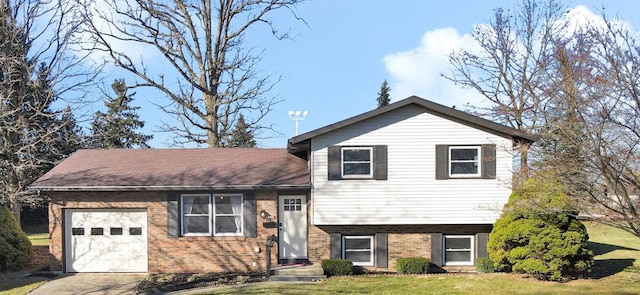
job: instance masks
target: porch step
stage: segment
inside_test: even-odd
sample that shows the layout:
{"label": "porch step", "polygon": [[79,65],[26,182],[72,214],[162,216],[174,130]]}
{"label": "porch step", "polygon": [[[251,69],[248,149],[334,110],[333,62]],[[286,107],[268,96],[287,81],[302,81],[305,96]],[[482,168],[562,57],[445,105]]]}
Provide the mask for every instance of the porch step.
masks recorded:
{"label": "porch step", "polygon": [[317,276],[301,276],[281,275],[274,275],[269,278],[270,281],[283,282],[303,282],[316,281],[321,280],[326,278],[326,276],[325,275]]}
{"label": "porch step", "polygon": [[320,264],[310,265],[306,265],[300,264],[298,265],[292,265],[286,266],[278,265],[273,267],[271,271],[272,275],[270,277],[270,281],[314,281],[326,278],[323,270]]}

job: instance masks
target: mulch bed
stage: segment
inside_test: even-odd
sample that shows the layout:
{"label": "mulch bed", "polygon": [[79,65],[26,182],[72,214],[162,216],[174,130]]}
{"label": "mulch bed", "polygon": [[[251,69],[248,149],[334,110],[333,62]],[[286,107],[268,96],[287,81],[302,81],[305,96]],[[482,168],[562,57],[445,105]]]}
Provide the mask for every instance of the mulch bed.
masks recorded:
{"label": "mulch bed", "polygon": [[48,265],[49,261],[49,247],[47,246],[32,246],[32,259],[30,263],[27,265],[32,266]]}
{"label": "mulch bed", "polygon": [[236,273],[177,273],[173,274],[152,274],[148,276],[135,287],[136,294],[149,294],[161,292],[181,290],[197,287],[210,286],[220,286],[241,284],[266,281],[265,275],[261,273],[244,273],[240,274]]}

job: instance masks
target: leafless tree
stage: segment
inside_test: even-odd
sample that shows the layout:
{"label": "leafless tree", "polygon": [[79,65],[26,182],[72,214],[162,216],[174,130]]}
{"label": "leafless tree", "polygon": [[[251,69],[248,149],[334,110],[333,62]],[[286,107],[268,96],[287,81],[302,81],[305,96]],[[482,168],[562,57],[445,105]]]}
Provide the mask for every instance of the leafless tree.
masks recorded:
{"label": "leafless tree", "polygon": [[[554,37],[559,36],[566,26],[564,17],[565,11],[562,5],[555,1],[542,2],[531,0],[524,0],[520,6],[514,11],[497,8],[493,18],[488,25],[482,25],[475,28],[473,36],[480,46],[480,52],[464,50],[450,54],[451,73],[445,73],[444,77],[460,85],[477,90],[485,98],[487,103],[480,106],[471,106],[476,113],[493,120],[510,126],[527,134],[536,134],[540,121],[540,107],[548,98],[545,94],[548,70],[553,53]],[[525,178],[528,173],[528,153],[531,143],[519,142],[520,172]]]}
{"label": "leafless tree", "polygon": [[[557,60],[560,67],[556,93],[561,95],[551,98],[559,103],[547,111],[549,117],[554,119],[548,121],[546,126],[557,135],[554,140],[560,148],[545,158],[555,160],[542,162],[556,168],[582,212],[601,222],[623,229],[640,237],[640,47],[633,32],[616,20],[610,20],[605,18],[605,27],[592,25],[585,29],[582,34],[576,34],[574,40],[557,47]],[[567,107],[557,107],[563,101]]]}
{"label": "leafless tree", "polygon": [[[268,93],[276,81],[272,81],[268,75],[262,75],[258,67],[261,53],[254,47],[248,46],[246,39],[250,32],[255,34],[262,23],[276,38],[288,38],[288,32],[281,33],[276,27],[272,18],[278,11],[290,13],[291,17],[301,20],[296,14],[294,6],[303,0],[202,0],[198,1],[186,0],[163,1],[159,0],[139,0],[131,1],[105,0],[94,3],[93,8],[86,13],[87,24],[98,45],[98,49],[108,54],[118,66],[137,76],[138,82],[134,87],[149,87],[158,90],[169,98],[171,103],[167,105],[157,102],[163,111],[175,117],[179,123],[175,125],[164,123],[163,130],[174,132],[176,144],[192,143],[205,144],[211,147],[224,146],[239,115],[243,114],[249,128],[254,131],[272,127],[260,123],[278,100]],[[138,59],[134,54],[118,48],[116,44],[139,44],[162,56],[162,64],[168,65],[159,71],[148,66],[142,58]]]}
{"label": "leafless tree", "polygon": [[58,0],[3,0],[0,4],[0,185],[3,189],[0,193],[0,203],[9,203],[15,216],[20,220],[21,205],[42,202],[42,197],[28,190],[27,186],[70,152],[68,148],[74,144],[65,140],[72,140],[73,135],[67,133],[75,122],[69,108],[62,111],[55,111],[51,103],[59,99],[65,99],[70,102],[82,97],[86,88],[95,82],[101,66],[90,61],[86,52],[79,52],[81,40],[77,35],[79,26],[78,8],[76,4]]}

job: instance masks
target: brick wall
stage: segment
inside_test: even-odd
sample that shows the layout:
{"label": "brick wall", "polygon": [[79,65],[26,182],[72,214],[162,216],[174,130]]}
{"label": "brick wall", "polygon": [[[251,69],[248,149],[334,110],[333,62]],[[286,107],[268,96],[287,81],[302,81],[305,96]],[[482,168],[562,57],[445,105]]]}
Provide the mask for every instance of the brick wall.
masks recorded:
{"label": "brick wall", "polygon": [[[472,235],[483,232],[491,232],[492,225],[485,224],[483,225],[376,225],[354,226],[347,225],[333,226],[309,226],[309,259],[312,261],[319,261],[330,258],[330,234],[339,233],[343,235],[361,235],[365,234],[370,235],[385,233],[388,235],[388,268],[365,267],[366,269],[376,271],[396,271],[396,259],[406,257],[420,257],[431,258],[431,233],[439,233],[461,235]],[[444,270],[451,271],[470,271],[476,269],[473,267],[445,267]]]}
{"label": "brick wall", "polygon": [[[167,234],[167,193],[159,192],[110,192],[106,193],[90,192],[63,192],[50,193],[51,202],[49,208],[49,229],[51,236],[50,252],[51,256],[50,265],[52,271],[63,271],[63,234],[62,213],[65,208],[75,209],[80,208],[147,208],[148,260],[150,273],[179,272],[203,272],[262,271],[266,268],[265,245],[266,238],[273,234],[277,234],[277,228],[266,228],[261,225],[263,220],[259,215],[262,209],[274,215],[277,213],[276,190],[265,190],[256,192],[258,217],[257,232],[257,238],[233,237],[191,237],[169,238]],[[272,251],[272,262],[277,262],[277,244]],[[256,248],[260,248],[260,253],[256,253]]]}
{"label": "brick wall", "polygon": [[[265,242],[269,235],[278,235],[277,228],[265,228],[259,213],[263,210],[277,217],[277,192],[273,190],[262,190],[257,192],[257,238],[233,237],[190,237],[170,238],[167,234],[167,204],[168,192],[50,192],[49,221],[49,230],[51,234],[50,254],[51,258],[50,266],[52,271],[63,271],[63,209],[94,208],[141,208],[147,210],[147,221],[149,272],[154,273],[256,271],[264,271],[266,267]],[[308,257],[311,262],[319,262],[330,257],[330,234],[337,233],[350,235],[388,233],[388,268],[371,268],[372,270],[395,271],[397,258],[418,256],[431,258],[431,233],[460,234],[474,234],[480,232],[490,232],[492,225],[381,225],[359,226],[311,226],[311,214],[308,214]],[[271,259],[272,263],[277,263],[278,244],[273,245]],[[256,253],[255,249],[259,247],[260,253]],[[312,207],[308,206],[309,213]]]}

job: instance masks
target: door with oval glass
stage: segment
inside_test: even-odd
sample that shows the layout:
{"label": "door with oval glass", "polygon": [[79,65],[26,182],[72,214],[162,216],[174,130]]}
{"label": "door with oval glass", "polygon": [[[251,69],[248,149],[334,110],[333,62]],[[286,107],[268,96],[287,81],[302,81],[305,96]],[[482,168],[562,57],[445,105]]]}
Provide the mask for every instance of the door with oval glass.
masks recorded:
{"label": "door with oval glass", "polygon": [[279,258],[281,261],[292,260],[298,260],[307,259],[307,197],[304,195],[280,195],[278,203],[279,252]]}

